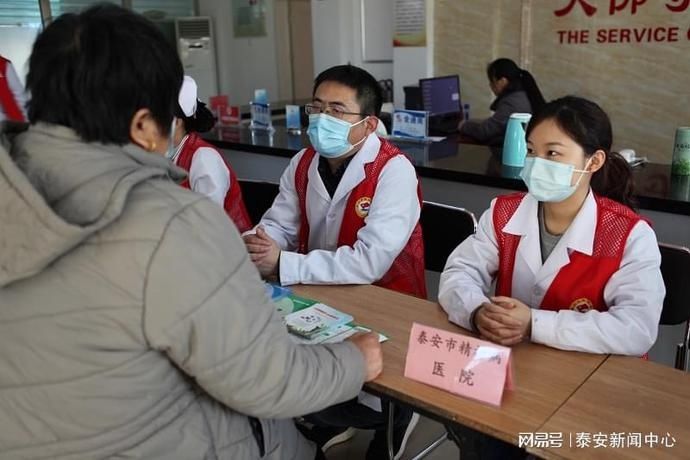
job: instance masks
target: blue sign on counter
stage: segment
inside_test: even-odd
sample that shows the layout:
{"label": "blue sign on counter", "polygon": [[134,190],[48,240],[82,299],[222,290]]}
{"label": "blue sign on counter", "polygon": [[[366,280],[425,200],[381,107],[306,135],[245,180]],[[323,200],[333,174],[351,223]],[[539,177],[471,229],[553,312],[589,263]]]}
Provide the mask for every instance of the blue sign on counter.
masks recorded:
{"label": "blue sign on counter", "polygon": [[250,102],[250,110],[251,120],[250,127],[251,129],[266,130],[273,130],[270,104],[266,103]]}
{"label": "blue sign on counter", "polygon": [[300,106],[296,105],[285,105],[286,115],[286,124],[288,133],[293,134],[301,134]]}
{"label": "blue sign on counter", "polygon": [[393,114],[392,131],[392,136],[397,137],[416,139],[424,139],[428,137],[428,112],[424,111],[410,110],[404,110],[396,109]]}
{"label": "blue sign on counter", "polygon": [[268,103],[268,99],[267,90],[265,89],[255,89],[254,92],[254,102],[261,104],[266,104]]}

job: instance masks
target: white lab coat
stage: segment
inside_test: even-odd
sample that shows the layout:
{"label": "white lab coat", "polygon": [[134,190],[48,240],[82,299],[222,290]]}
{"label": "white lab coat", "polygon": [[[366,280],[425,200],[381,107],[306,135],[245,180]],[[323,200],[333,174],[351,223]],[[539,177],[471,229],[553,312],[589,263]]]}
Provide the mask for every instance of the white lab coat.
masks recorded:
{"label": "white lab coat", "polygon": [[[646,222],[640,221],[633,229],[628,238],[619,270],[609,280],[604,291],[604,300],[609,308],[607,312],[590,311],[583,313],[570,310],[548,311],[538,309],[547,290],[560,268],[568,263],[571,249],[591,256],[597,215],[597,205],[591,191],[576,217],[546,261],[542,265],[538,221],[538,202],[528,193],[502,231],[522,236],[516,253],[511,296],[532,307],[532,341],[561,349],[598,353],[609,353],[638,356],[647,352],[655,342],[665,293],[665,289],[660,270],[660,254],[655,234]],[[448,314],[451,321],[469,329],[471,312],[487,300],[498,270],[498,249],[492,218],[495,199],[490,209],[482,215],[476,233],[458,246],[449,257],[440,281],[439,302]]]}
{"label": "white lab coat", "polygon": [[283,250],[280,259],[280,280],[283,285],[301,284],[370,284],[382,278],[407,243],[420,216],[420,206],[417,193],[417,177],[413,166],[407,158],[402,156],[391,159],[381,171],[378,182],[364,227],[359,230],[354,246],[337,247],[338,237],[350,191],[365,178],[364,165],[374,160],[380,148],[381,141],[375,134],[371,134],[349,164],[331,200],[318,172],[319,157],[315,155],[308,172],[308,183],[306,195],[307,218],[310,227],[309,244],[310,252],[305,255],[297,253],[300,218],[299,204],[294,182],[295,172],[304,150],[298,153],[292,160],[280,179],[280,191],[272,206],[263,216],[260,223]]}
{"label": "white lab coat", "polygon": [[[22,84],[11,62],[7,62],[6,75],[7,83],[15,101],[24,115],[25,119],[27,118],[26,104],[27,102],[26,94]],[[2,104],[0,104],[0,122],[4,121],[7,118]]]}
{"label": "white lab coat", "polygon": [[[231,185],[231,180],[229,171],[227,166],[219,152],[209,147],[200,147],[196,151],[193,157],[188,174],[191,190],[205,196],[222,207],[224,207],[226,197]],[[178,146],[171,160],[176,164],[180,154],[189,136],[185,136]]]}

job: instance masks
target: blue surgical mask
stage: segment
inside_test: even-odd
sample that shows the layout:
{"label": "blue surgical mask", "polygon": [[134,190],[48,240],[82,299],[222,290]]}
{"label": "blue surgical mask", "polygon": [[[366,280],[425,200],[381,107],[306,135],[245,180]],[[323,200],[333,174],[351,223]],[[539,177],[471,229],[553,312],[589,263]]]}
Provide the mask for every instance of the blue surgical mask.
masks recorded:
{"label": "blue surgical mask", "polygon": [[167,159],[171,159],[174,157],[176,150],[176,146],[174,142],[175,129],[176,125],[176,119],[177,118],[173,117],[170,130],[167,150],[165,155]]}
{"label": "blue surgical mask", "polygon": [[[570,197],[575,191],[584,174],[589,174],[589,171],[583,170],[577,170],[573,165],[545,159],[537,157],[527,157],[523,168],[520,175],[527,187],[530,194],[539,201],[544,202],[558,202],[563,201]],[[580,176],[574,185],[571,185],[573,173],[580,173]],[[585,167],[589,166],[589,159]]]}
{"label": "blue surgical mask", "polygon": [[320,155],[327,158],[337,158],[343,156],[365,140],[366,136],[354,145],[350,143],[348,138],[351,128],[365,121],[365,118],[354,124],[348,122],[334,117],[327,114],[322,113],[309,115],[309,126],[307,131],[311,144]]}

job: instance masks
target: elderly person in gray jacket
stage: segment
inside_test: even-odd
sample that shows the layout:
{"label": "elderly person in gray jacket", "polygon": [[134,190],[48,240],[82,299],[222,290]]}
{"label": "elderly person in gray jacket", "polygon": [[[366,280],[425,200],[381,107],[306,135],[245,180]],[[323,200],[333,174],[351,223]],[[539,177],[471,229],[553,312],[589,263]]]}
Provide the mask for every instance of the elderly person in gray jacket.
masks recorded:
{"label": "elderly person in gray jacket", "polygon": [[374,336],[361,336],[346,343],[311,347],[295,345],[289,338],[232,223],[218,205],[175,184],[185,174],[164,159],[176,97],[182,81],[182,68],[175,52],[155,26],[142,17],[115,6],[98,6],[78,15],[61,15],[38,37],[33,50],[27,82],[32,95],[29,109],[30,129],[3,138],[0,159],[0,458],[280,459],[314,459],[317,448],[299,434],[290,418],[356,397],[364,381],[375,377],[381,370],[380,346]]}
{"label": "elderly person in gray jacket", "polygon": [[487,75],[490,87],[496,98],[489,108],[494,112],[490,117],[481,120],[477,119],[463,120],[459,126],[460,134],[482,144],[502,146],[504,140],[507,123],[512,113],[536,113],[545,103],[542,94],[530,72],[522,69],[513,61],[507,58],[499,58],[490,63],[487,67]]}

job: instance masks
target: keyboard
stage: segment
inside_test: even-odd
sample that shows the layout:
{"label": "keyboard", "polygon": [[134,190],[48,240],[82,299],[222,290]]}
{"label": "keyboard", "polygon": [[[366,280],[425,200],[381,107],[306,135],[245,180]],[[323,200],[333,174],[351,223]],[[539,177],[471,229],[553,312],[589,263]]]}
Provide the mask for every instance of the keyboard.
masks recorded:
{"label": "keyboard", "polygon": [[453,116],[431,116],[429,120],[429,135],[434,136],[443,136],[456,133],[458,132],[458,124],[462,119],[461,115],[454,114]]}

